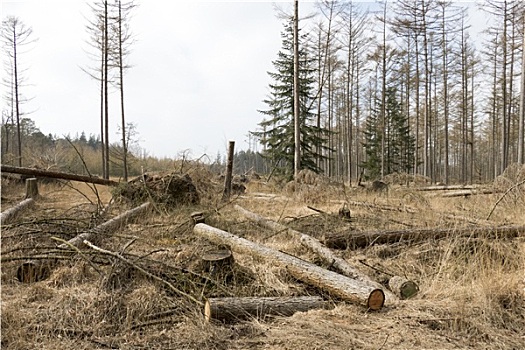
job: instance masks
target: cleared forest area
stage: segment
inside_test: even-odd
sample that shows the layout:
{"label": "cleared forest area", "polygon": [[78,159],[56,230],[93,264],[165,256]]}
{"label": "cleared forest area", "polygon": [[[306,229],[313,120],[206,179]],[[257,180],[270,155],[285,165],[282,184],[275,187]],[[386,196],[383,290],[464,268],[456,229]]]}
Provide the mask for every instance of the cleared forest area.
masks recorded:
{"label": "cleared forest area", "polygon": [[[525,168],[515,167],[467,196],[442,196],[450,190],[394,185],[374,192],[372,186],[351,187],[311,174],[298,183],[280,184],[248,176],[245,192],[233,193],[229,201],[222,201],[223,182],[197,162],[185,166],[184,173],[153,173],[112,188],[78,182],[41,181],[33,204],[2,224],[2,299],[2,349],[247,349],[520,349],[525,347],[525,184]],[[25,183],[2,179],[2,213],[25,200]],[[329,237],[346,236],[344,249],[328,248]],[[414,283],[410,297],[400,294],[400,281]],[[380,239],[382,232],[407,232],[387,241]],[[362,243],[359,236],[374,231],[377,237]],[[377,303],[378,291],[384,293],[383,303]],[[516,228],[512,234],[503,233],[506,227]],[[192,194],[178,197],[183,188]]]}

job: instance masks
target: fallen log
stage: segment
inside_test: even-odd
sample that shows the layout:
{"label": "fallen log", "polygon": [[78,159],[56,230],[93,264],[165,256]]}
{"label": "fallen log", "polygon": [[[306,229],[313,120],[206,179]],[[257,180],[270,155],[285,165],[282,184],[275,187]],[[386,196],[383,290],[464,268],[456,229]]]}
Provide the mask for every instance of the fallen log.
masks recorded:
{"label": "fallen log", "polygon": [[378,310],[383,307],[385,299],[385,295],[383,291],[363,284],[358,281],[325,269],[300,259],[242,238],[216,228],[201,223],[194,226],[194,232],[218,244],[227,244],[235,251],[241,253],[245,253],[265,259],[277,265],[285,267],[290,274],[297,279],[326,291],[335,296],[347,301],[364,305],[371,310]]}
{"label": "fallen log", "polygon": [[347,201],[346,204],[358,207],[370,208],[388,211],[395,211],[412,213],[416,213],[417,209],[404,205],[399,207],[395,206],[365,202],[353,201]]}
{"label": "fallen log", "polygon": [[419,291],[418,285],[414,282],[407,279],[403,277],[398,276],[394,276],[389,279],[389,288],[401,299],[407,299],[412,297],[416,295]]}
{"label": "fallen log", "polygon": [[75,181],[97,184],[111,186],[116,186],[120,183],[110,180],[92,176],[87,176],[68,173],[51,171],[39,169],[1,165],[1,172],[12,173],[27,175],[34,177],[39,177],[54,178]]}
{"label": "fallen log", "polygon": [[[86,232],[81,233],[68,241],[59,245],[58,248],[65,249],[73,247],[78,247],[82,245],[84,240],[87,240],[99,238],[102,234],[117,230],[121,226],[128,222],[131,219],[146,211],[150,207],[150,203],[148,202],[138,207],[127,211],[117,216]],[[27,261],[20,265],[17,270],[17,277],[20,282],[28,283],[37,282],[46,279],[50,274],[51,269],[54,267],[55,263],[52,259],[45,259],[37,261]]]}
{"label": "fallen log", "polygon": [[413,190],[418,191],[436,191],[455,190],[469,190],[476,189],[480,187],[480,185],[433,185],[435,186],[416,187],[412,188]]}
{"label": "fallen log", "polygon": [[213,320],[229,323],[252,318],[261,319],[268,315],[287,316],[291,316],[297,312],[305,312],[314,309],[323,309],[329,306],[328,302],[317,296],[304,296],[302,297],[246,297],[242,298],[236,297],[212,298],[206,300],[204,310],[205,319],[209,322]]}
{"label": "fallen log", "polygon": [[136,217],[141,214],[145,213],[151,206],[151,202],[146,202],[146,203],[125,212],[97,226],[91,230],[82,233],[71,239],[66,243],[59,245],[59,248],[68,248],[68,246],[73,246],[77,247],[81,245],[84,240],[92,240],[96,237],[109,232],[117,230],[121,226],[125,225],[129,220]]}
{"label": "fallen log", "polygon": [[428,239],[439,239],[451,236],[462,236],[477,237],[482,236],[490,238],[515,238],[525,235],[525,226],[501,226],[499,227],[477,227],[455,228],[425,228],[405,230],[383,231],[363,231],[359,232],[355,231],[332,234],[325,234],[323,242],[327,247],[337,249],[362,248],[378,244],[389,244],[398,242],[403,240],[411,242],[416,242]]}
{"label": "fallen log", "polygon": [[443,194],[442,197],[446,198],[451,197],[465,197],[475,195],[489,194],[498,193],[495,191],[490,189],[486,189],[484,190],[464,190],[451,192]]}
{"label": "fallen log", "polygon": [[[374,281],[367,275],[352,266],[345,260],[334,255],[332,251],[318,240],[310,236],[289,228],[276,222],[249,211],[235,204],[234,208],[246,217],[259,225],[270,229],[277,232],[281,232],[286,231],[299,239],[301,244],[315,252],[323,261],[340,273],[348,277],[357,281],[362,284],[374,289],[383,289],[382,285]],[[397,299],[395,296],[387,291],[384,291],[386,300],[384,301],[389,302]]]}
{"label": "fallen log", "polygon": [[29,208],[34,205],[34,201],[32,198],[28,198],[15,205],[15,206],[8,209],[1,213],[0,222],[1,225],[4,225],[8,223],[16,217],[19,213],[28,208]]}

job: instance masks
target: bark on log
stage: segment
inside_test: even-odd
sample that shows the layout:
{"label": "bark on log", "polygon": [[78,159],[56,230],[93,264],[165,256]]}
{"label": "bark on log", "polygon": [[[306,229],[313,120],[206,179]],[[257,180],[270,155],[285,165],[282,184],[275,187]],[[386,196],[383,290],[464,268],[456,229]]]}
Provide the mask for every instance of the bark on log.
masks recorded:
{"label": "bark on log", "polygon": [[[367,275],[352,266],[345,260],[334,255],[332,251],[318,240],[310,236],[289,228],[283,225],[263,217],[247,210],[237,205],[233,206],[247,218],[255,222],[259,225],[270,229],[277,232],[286,231],[298,238],[302,244],[317,254],[326,263],[342,274],[357,281],[362,284],[374,289],[383,289],[382,285],[374,281]],[[386,302],[390,302],[397,299],[393,294],[386,291],[384,291]]]}
{"label": "bark on log", "polygon": [[481,187],[478,185],[444,185],[440,186],[436,185],[435,186],[415,187],[414,186],[413,190],[418,191],[440,191],[449,190],[470,190],[475,189]]}
{"label": "bark on log", "polygon": [[370,208],[388,211],[395,211],[412,213],[416,213],[417,211],[416,209],[405,205],[403,206],[398,207],[389,205],[370,203],[366,202],[352,201],[347,201],[348,205],[350,205],[358,207]]}
{"label": "bark on log", "polygon": [[71,239],[67,243],[69,244],[64,244],[59,245],[59,248],[66,248],[71,245],[78,247],[82,244],[84,240],[92,240],[98,236],[102,235],[102,234],[117,230],[120,226],[124,225],[131,219],[136,217],[141,214],[145,213],[151,206],[151,202],[146,202],[146,203],[125,212],[99,225],[90,231],[84,232]]}
{"label": "bark on log", "polygon": [[385,296],[382,290],[367,286],[357,281],[289,255],[236,236],[225,231],[203,224],[197,224],[194,228],[194,232],[218,244],[227,244],[236,252],[254,255],[267,260],[272,263],[285,267],[290,274],[299,280],[317,287],[331,293],[332,295],[351,302],[365,305],[372,310],[378,310],[382,308],[385,300]]}
{"label": "bark on log", "polygon": [[465,197],[473,195],[490,194],[497,193],[496,191],[488,189],[484,190],[464,190],[446,193],[441,196],[444,197]]}
{"label": "bark on log", "polygon": [[1,165],[1,172],[13,173],[32,176],[35,177],[40,177],[53,178],[76,181],[97,184],[111,186],[117,186],[119,183],[115,181],[103,179],[97,177],[80,175],[68,173],[48,171],[47,170],[27,168],[23,167],[18,167],[3,165]]}
{"label": "bark on log", "polygon": [[37,179],[35,178],[29,178],[27,179],[26,180],[26,194],[25,198],[31,198],[36,199],[39,195]]}
{"label": "bark on log", "polygon": [[394,276],[389,279],[389,286],[392,291],[401,299],[407,299],[412,297],[416,295],[419,291],[418,285],[414,282],[407,279],[403,277],[398,276]]}
{"label": "bark on log", "polygon": [[28,198],[15,205],[15,206],[8,209],[1,213],[0,220],[0,224],[3,225],[7,224],[12,220],[22,211],[34,205],[34,201],[32,198]]}
{"label": "bark on log", "polygon": [[525,226],[502,226],[500,227],[474,227],[460,228],[426,228],[406,230],[384,231],[374,231],[346,232],[334,234],[327,234],[324,238],[324,244],[330,248],[338,249],[355,248],[362,248],[377,244],[386,244],[395,243],[404,240],[412,242],[422,241],[428,239],[439,239],[450,236],[466,236],[477,237],[482,236],[490,238],[513,238],[520,237],[525,235]]}
{"label": "bark on log", "polygon": [[329,304],[320,297],[316,296],[305,296],[301,297],[249,297],[241,298],[235,297],[215,298],[211,298],[206,301],[204,311],[206,321],[215,320],[228,323],[254,318],[261,319],[269,315],[290,316],[297,312],[305,312],[314,309],[328,308]]}

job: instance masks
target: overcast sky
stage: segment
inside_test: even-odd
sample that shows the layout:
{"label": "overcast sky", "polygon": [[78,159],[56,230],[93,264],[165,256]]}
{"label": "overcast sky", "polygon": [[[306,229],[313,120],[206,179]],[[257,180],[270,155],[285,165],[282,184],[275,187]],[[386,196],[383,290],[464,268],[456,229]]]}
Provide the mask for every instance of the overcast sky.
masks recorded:
{"label": "overcast sky", "polygon": [[[188,148],[196,158],[205,153],[214,158],[218,151],[225,154],[229,140],[236,140],[237,149],[248,148],[248,130],[254,130],[263,117],[257,111],[265,106],[261,103],[268,91],[268,71],[273,69],[271,61],[275,59],[281,44],[282,21],[276,17],[273,2],[234,1],[182,1],[148,0],[138,2],[130,26],[136,38],[128,62],[134,66],[125,77],[126,120],[136,124],[141,144],[150,154],[160,157],[175,157]],[[34,86],[25,88],[25,94],[35,98],[23,108],[35,111],[30,116],[43,133],[61,136],[68,133],[72,136],[83,131],[88,135],[99,134],[99,85],[80,69],[94,64],[86,53],[89,49],[85,27],[91,14],[85,1],[74,0],[2,1],[2,19],[9,15],[17,16],[28,26],[32,27],[34,36],[38,41],[31,50],[21,56],[28,82]],[[119,109],[111,110],[111,142],[118,142]],[[3,100],[0,104],[4,110],[6,105]],[[114,99],[113,106],[117,106],[118,100]]]}
{"label": "overcast sky", "polygon": [[[281,47],[282,20],[276,17],[275,2],[261,1],[209,1],[135,0],[139,7],[134,10],[131,27],[136,39],[128,60],[133,67],[125,77],[126,119],[137,126],[141,146],[152,155],[159,157],[176,157],[186,150],[191,150],[191,156],[196,158],[206,153],[213,159],[218,151],[225,155],[229,139],[236,141],[236,149],[248,149],[248,131],[254,131],[263,116],[256,111],[267,107],[261,102],[268,94],[268,71],[274,71],[272,63]],[[99,85],[80,69],[96,64],[89,58],[85,26],[92,15],[85,0],[51,0],[19,1],[1,0],[2,19],[9,15],[17,16],[28,26],[32,27],[37,42],[32,49],[21,56],[28,82],[33,85],[25,89],[25,95],[35,98],[23,108],[34,111],[30,116],[43,133],[61,136],[67,134],[74,136],[83,131],[88,135],[99,135]],[[118,142],[117,127],[120,121],[117,94],[113,92],[110,126],[110,142]],[[300,1],[301,16],[312,13],[313,1]],[[291,9],[292,0],[276,3],[284,9]],[[1,104],[3,110],[6,105],[3,100]]]}

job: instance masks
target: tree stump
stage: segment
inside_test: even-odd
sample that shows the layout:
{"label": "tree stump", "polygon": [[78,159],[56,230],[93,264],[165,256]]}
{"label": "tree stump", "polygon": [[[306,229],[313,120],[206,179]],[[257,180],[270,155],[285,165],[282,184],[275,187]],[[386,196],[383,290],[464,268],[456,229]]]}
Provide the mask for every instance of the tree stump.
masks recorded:
{"label": "tree stump", "polygon": [[205,218],[203,212],[192,212],[190,215],[191,218],[194,225],[200,223],[205,223]]}
{"label": "tree stump", "polygon": [[418,285],[414,282],[406,279],[406,278],[398,276],[393,276],[389,281],[389,286],[392,292],[399,296],[400,299],[407,299],[412,297],[416,295],[419,291]]}
{"label": "tree stump", "polygon": [[37,179],[35,178],[29,178],[27,179],[26,180],[26,194],[25,199],[29,198],[36,199],[39,195]]}
{"label": "tree stump", "polygon": [[205,253],[202,257],[204,264],[204,270],[214,277],[219,278],[223,278],[228,279],[232,273],[232,268],[234,263],[234,259],[231,250],[225,248],[221,249],[211,250]]}
{"label": "tree stump", "polygon": [[27,261],[18,267],[17,272],[17,278],[20,282],[25,283],[32,283],[44,280],[50,276],[50,269],[48,265],[43,263],[39,263],[32,261]]}
{"label": "tree stump", "polygon": [[343,207],[339,209],[339,210],[338,214],[340,218],[348,220],[352,219],[351,218],[351,213],[349,208],[348,207],[347,203],[344,203]]}

